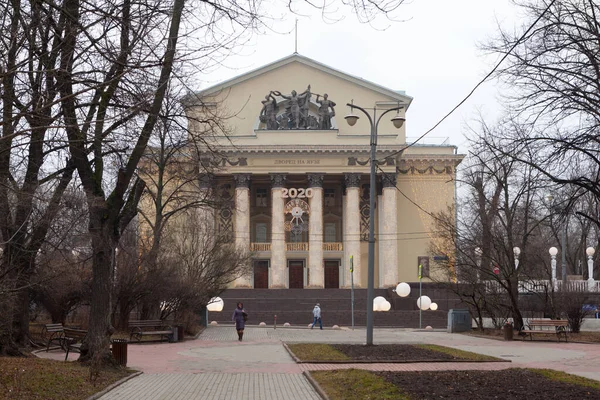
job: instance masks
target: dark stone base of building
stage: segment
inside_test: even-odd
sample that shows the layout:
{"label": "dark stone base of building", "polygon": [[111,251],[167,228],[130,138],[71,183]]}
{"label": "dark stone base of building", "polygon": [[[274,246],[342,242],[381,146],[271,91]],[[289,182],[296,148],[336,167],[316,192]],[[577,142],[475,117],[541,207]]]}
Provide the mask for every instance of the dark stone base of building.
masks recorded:
{"label": "dark stone base of building", "polygon": [[[352,326],[351,289],[229,289],[220,296],[226,302],[222,313],[210,312],[208,320],[223,323],[230,323],[232,314],[237,302],[242,301],[249,314],[248,324],[256,325],[263,321],[269,326],[273,326],[276,317],[278,327],[288,322],[293,326],[306,326],[312,322],[312,310],[316,303],[320,304],[324,326],[329,327],[335,325],[347,327]],[[390,289],[375,289],[375,296],[384,296],[393,306],[389,312],[374,312],[374,327],[419,328],[419,313],[416,303],[419,296],[418,283],[411,283],[411,294],[405,298],[401,298]],[[436,329],[443,329],[447,327],[447,314],[449,309],[460,308],[460,301],[441,284],[423,284],[422,294],[430,297],[439,306],[437,311],[422,311],[422,327],[430,326]],[[354,322],[356,326],[366,326],[367,298],[367,289],[355,289]]]}

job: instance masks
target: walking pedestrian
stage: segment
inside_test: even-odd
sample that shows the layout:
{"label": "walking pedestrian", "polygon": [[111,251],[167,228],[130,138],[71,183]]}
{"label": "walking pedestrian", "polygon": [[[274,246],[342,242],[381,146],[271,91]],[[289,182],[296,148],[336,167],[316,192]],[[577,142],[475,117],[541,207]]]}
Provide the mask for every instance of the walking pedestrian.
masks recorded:
{"label": "walking pedestrian", "polygon": [[313,315],[314,319],[311,329],[313,329],[318,320],[320,328],[322,330],[323,330],[321,316],[321,310],[320,305],[321,304],[317,303],[314,308],[313,311]]}
{"label": "walking pedestrian", "polygon": [[232,321],[235,321],[236,330],[238,334],[238,340],[242,342],[244,332],[245,324],[247,320],[248,315],[244,309],[242,302],[238,302],[235,310],[232,316]]}

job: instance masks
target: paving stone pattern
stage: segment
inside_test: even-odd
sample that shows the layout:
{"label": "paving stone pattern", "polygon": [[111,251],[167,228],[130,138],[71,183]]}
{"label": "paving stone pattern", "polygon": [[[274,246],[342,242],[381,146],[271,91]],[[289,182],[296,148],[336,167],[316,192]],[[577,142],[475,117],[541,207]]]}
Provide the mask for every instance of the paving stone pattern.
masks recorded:
{"label": "paving stone pattern", "polygon": [[103,400],[136,400],[140,399],[151,400],[190,400],[194,399],[233,400],[321,400],[319,396],[302,374],[242,373],[233,374],[221,373],[207,373],[205,374],[144,374],[125,383],[101,398]]}

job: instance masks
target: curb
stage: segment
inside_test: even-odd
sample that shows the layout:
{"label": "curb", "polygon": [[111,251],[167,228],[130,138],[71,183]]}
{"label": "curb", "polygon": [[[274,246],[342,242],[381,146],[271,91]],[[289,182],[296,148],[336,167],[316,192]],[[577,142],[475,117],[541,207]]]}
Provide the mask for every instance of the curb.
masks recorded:
{"label": "curb", "polygon": [[123,378],[120,380],[110,385],[101,391],[87,398],[86,400],[95,400],[101,397],[106,394],[110,391],[121,385],[129,380],[138,376],[142,374],[144,372],[139,371]]}
{"label": "curb", "polygon": [[317,360],[295,361],[300,364],[406,364],[429,363],[488,363],[511,362],[513,361],[502,359],[496,360],[458,360],[436,359],[432,359],[428,360],[344,360]]}
{"label": "curb", "polygon": [[319,395],[324,400],[330,400],[326,393],[325,392],[319,384],[311,375],[309,371],[303,371],[303,374]]}
{"label": "curb", "polygon": [[295,355],[287,345],[285,342],[281,342],[288,353],[297,364],[299,364],[303,362],[296,356]]}

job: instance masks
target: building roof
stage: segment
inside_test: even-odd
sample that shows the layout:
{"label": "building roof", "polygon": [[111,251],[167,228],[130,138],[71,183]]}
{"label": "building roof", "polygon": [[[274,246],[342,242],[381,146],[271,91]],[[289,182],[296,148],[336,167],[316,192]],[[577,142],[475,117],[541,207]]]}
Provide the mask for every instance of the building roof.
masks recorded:
{"label": "building roof", "polygon": [[362,78],[351,75],[333,68],[307,57],[294,52],[293,54],[238,76],[197,92],[189,95],[184,99],[184,103],[189,103],[194,98],[200,98],[213,93],[217,92],[255,77],[294,62],[300,63],[366,88],[397,100],[400,104],[404,104],[408,108],[413,99],[412,97],[406,95],[404,91],[398,90],[393,90],[366,80]]}

